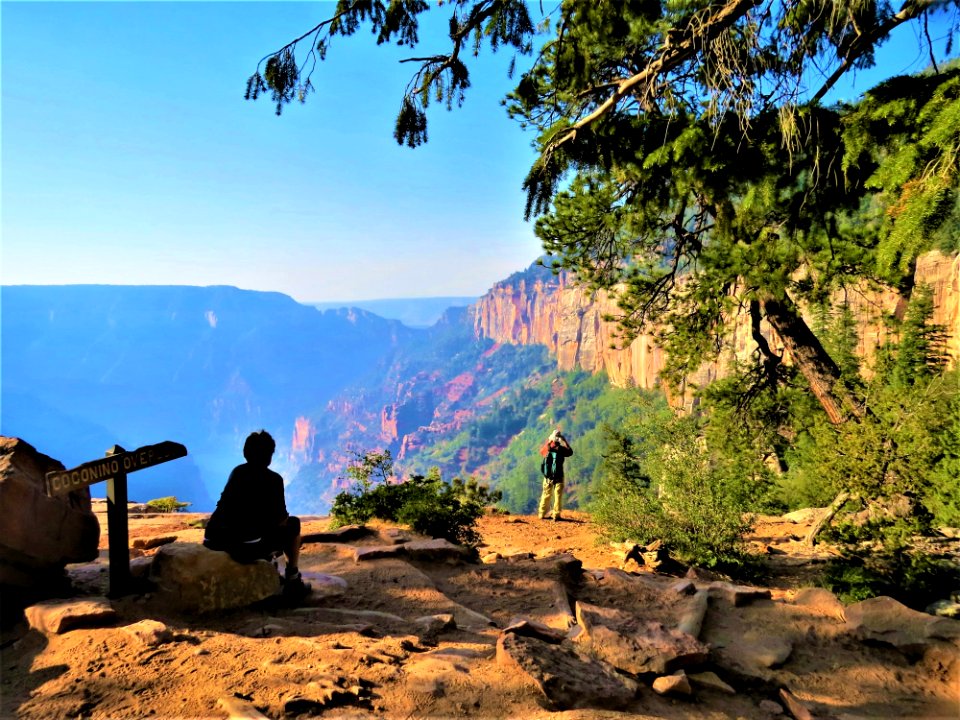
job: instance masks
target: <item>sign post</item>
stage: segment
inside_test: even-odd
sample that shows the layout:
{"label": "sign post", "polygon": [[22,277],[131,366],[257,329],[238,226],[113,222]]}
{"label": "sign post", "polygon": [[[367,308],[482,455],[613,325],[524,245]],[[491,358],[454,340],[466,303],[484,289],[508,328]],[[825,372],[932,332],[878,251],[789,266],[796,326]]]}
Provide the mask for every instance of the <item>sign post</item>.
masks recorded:
{"label": "sign post", "polygon": [[[121,596],[130,584],[127,477],[126,471],[121,470],[106,480],[107,514],[109,549],[109,566],[110,596]],[[107,457],[122,455],[125,451],[122,447],[115,445],[106,452]]]}
{"label": "sign post", "polygon": [[110,596],[117,597],[126,593],[130,586],[130,567],[129,562],[127,473],[139,470],[186,456],[188,450],[181,444],[169,441],[165,441],[155,445],[145,446],[129,452],[116,445],[107,451],[105,458],[85,463],[70,470],[54,471],[46,474],[46,489],[49,496],[64,494],[106,480],[109,557]]}

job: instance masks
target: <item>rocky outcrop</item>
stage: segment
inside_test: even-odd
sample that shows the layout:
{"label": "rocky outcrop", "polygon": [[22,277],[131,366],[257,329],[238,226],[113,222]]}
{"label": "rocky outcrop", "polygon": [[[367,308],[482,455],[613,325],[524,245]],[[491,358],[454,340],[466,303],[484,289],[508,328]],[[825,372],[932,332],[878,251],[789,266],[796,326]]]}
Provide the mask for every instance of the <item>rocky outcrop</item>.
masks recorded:
{"label": "rocky outcrop", "polygon": [[873,598],[848,606],[844,611],[848,626],[862,639],[886,643],[902,649],[913,650],[921,649],[930,643],[939,640],[955,641],[960,640],[960,621],[942,617],[938,617],[910,609],[892,598],[883,596]]}
{"label": "rocky outcrop", "polygon": [[[475,306],[474,326],[476,334],[499,343],[540,344],[548,347],[562,370],[578,368],[592,372],[605,371],[614,385],[653,388],[660,384],[659,375],[664,366],[664,354],[651,334],[642,334],[624,348],[618,339],[616,324],[603,318],[623,314],[614,300],[605,292],[592,293],[576,285],[568,274],[536,278],[528,274],[496,285]],[[945,326],[948,336],[947,349],[954,362],[960,361],[960,256],[931,252],[918,259],[914,282],[931,286],[935,308],[933,322]],[[844,296],[858,319],[861,355],[869,357],[878,343],[884,340],[888,331],[882,320],[885,316],[902,315],[905,305],[903,299],[894,293],[849,290]],[[730,339],[730,347],[737,356],[745,356],[754,350],[748,327],[745,323]],[[701,368],[691,382],[703,384],[722,374],[730,362],[728,358]],[[769,331],[774,347],[781,346],[776,337]]]}
{"label": "rocky outcrop", "polygon": [[606,293],[592,293],[574,283],[567,273],[554,278],[531,280],[526,279],[496,285],[475,305],[475,329],[478,335],[503,343],[546,345],[556,358],[559,369],[570,370],[578,367],[591,372],[606,371],[614,385],[625,386],[632,383],[642,387],[654,387],[663,364],[663,353],[650,336],[643,335],[625,348],[620,348],[616,335],[616,325],[602,318],[620,310]]}
{"label": "rocky outcrop", "polygon": [[93,560],[97,557],[100,532],[99,524],[92,511],[89,489],[85,488],[60,496],[48,497],[45,488],[46,472],[65,469],[61,463],[37,451],[33,446],[18,438],[0,437],[0,577],[0,584],[7,588],[40,588],[61,578],[66,564]]}
{"label": "rocky outcrop", "polygon": [[573,641],[585,647],[589,647],[594,655],[603,659],[620,670],[635,674],[650,673],[665,674],[681,668],[702,664],[707,660],[709,652],[707,647],[685,632],[668,628],[657,622],[644,621],[629,613],[615,609],[596,606],[576,601],[576,616],[578,627]]}
{"label": "rocky outcrop", "polygon": [[576,652],[569,646],[551,643],[537,638],[504,631],[497,640],[497,661],[499,666],[508,672],[527,679],[540,692],[547,707],[553,710],[564,710],[581,707],[618,709],[631,702],[639,689],[634,681],[615,672],[611,666]]}
{"label": "rocky outcrop", "polygon": [[316,431],[310,419],[306,417],[300,416],[295,419],[293,434],[291,444],[291,452],[294,457],[302,461],[313,458],[314,453],[314,439]]}

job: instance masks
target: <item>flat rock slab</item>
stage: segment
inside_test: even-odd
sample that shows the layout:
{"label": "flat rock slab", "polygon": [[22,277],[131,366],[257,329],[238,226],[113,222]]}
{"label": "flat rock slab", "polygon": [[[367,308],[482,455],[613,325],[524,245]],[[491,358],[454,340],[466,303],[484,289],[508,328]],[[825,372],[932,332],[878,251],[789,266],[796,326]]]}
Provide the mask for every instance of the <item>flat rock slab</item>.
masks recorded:
{"label": "flat rock slab", "polygon": [[308,605],[312,602],[321,601],[326,598],[343,596],[348,588],[348,584],[346,580],[339,576],[310,571],[301,571],[302,580],[311,586],[311,594],[307,599]]}
{"label": "flat rock slab", "polygon": [[480,630],[496,626],[496,622],[485,615],[453,601],[448,599],[450,603],[448,611],[453,614],[458,627],[470,630]]}
{"label": "flat rock slab", "polygon": [[[709,584],[706,588],[712,596],[721,597],[735,607],[740,607],[757,600],[766,599],[771,599],[771,591],[767,588],[759,588],[751,586],[736,585],[729,583],[720,581],[716,581]],[[697,589],[702,589],[699,585]]]}
{"label": "flat rock slab", "polygon": [[511,633],[523,636],[535,638],[551,644],[561,644],[567,637],[567,633],[557,630],[538,622],[525,618],[515,618],[501,631],[504,633]]}
{"label": "flat rock slab", "polygon": [[460,676],[469,675],[478,665],[488,661],[494,656],[493,648],[474,649],[468,648],[444,648],[420,654],[404,664],[403,668],[405,689],[418,693],[434,696],[442,696],[453,680]]}
{"label": "flat rock slab", "polygon": [[469,559],[470,551],[466,548],[455,544],[443,539],[431,539],[429,540],[416,540],[399,544],[358,547],[354,549],[354,561],[359,562],[387,558],[406,558],[412,560],[424,562],[461,562]]}
{"label": "flat rock slab", "polygon": [[435,636],[443,632],[448,631],[455,630],[457,626],[455,618],[452,613],[442,613],[438,614],[417,617],[413,622],[420,627],[423,634],[429,636]]}
{"label": "flat rock slab", "polygon": [[418,540],[407,542],[401,545],[409,559],[424,562],[460,562],[466,560],[470,554],[468,549],[444,539],[437,538],[428,540]]}
{"label": "flat rock slab", "polygon": [[107,599],[103,597],[96,597],[82,600],[55,600],[45,601],[26,608],[25,615],[30,627],[48,635],[60,634],[76,628],[85,627],[102,627],[112,624],[118,614]]}
{"label": "flat rock slab", "polygon": [[535,684],[550,707],[560,710],[582,707],[616,709],[629,704],[636,696],[638,685],[633,681],[618,674],[609,666],[596,660],[583,657],[568,646],[548,643],[536,638],[502,632],[497,641],[497,663],[508,670],[524,673]]}
{"label": "flat rock slab", "polygon": [[873,598],[849,606],[844,610],[848,626],[861,638],[888,643],[903,650],[916,650],[928,645],[934,640],[954,641],[960,638],[960,621],[943,617],[937,617],[913,610],[889,597],[883,596]]}
{"label": "flat rock slab", "polygon": [[405,553],[404,545],[386,545],[382,546],[368,546],[356,547],[353,552],[354,561],[358,563],[360,562],[388,558],[395,559],[404,557]]}
{"label": "flat rock slab", "polygon": [[778,667],[785,663],[793,652],[793,643],[787,638],[766,632],[760,632],[751,630],[746,632],[732,643],[718,652],[719,656],[737,669],[748,675],[764,677],[764,672],[756,672]]}
{"label": "flat rock slab", "polygon": [[705,689],[712,690],[729,695],[736,695],[736,690],[724,681],[712,671],[706,671],[704,672],[690,674],[686,677],[696,686]]}
{"label": "flat rock slab", "polygon": [[707,646],[688,634],[653,621],[645,621],[623,611],[576,602],[576,615],[580,631],[574,641],[590,647],[595,654],[618,669],[635,674],[649,673],[666,674],[680,668],[701,664],[707,660],[709,653]]}

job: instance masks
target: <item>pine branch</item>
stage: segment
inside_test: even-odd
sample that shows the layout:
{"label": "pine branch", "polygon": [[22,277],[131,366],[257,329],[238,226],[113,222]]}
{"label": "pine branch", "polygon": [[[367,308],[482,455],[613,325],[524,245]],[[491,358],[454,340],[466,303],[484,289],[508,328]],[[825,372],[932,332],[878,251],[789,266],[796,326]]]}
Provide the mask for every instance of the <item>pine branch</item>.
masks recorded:
{"label": "pine branch", "polygon": [[811,103],[816,104],[826,95],[846,72],[853,67],[854,63],[873,48],[878,41],[888,36],[891,31],[898,26],[919,16],[936,5],[943,4],[943,0],[908,0],[903,6],[900,11],[878,25],[869,32],[861,34],[852,42],[841,63],[812,98]]}

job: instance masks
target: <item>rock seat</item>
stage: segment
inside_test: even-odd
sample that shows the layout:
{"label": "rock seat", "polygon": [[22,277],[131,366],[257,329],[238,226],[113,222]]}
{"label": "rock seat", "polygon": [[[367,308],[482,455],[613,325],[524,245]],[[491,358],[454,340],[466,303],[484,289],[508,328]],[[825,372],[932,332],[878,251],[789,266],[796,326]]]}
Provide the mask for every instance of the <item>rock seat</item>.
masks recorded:
{"label": "rock seat", "polygon": [[260,560],[247,564],[237,563],[225,552],[211,550],[199,544],[175,542],[159,548],[150,566],[149,579],[157,586],[158,596],[170,609],[186,613],[207,613],[247,606],[276,594],[280,588],[280,578],[275,567],[268,561]]}

